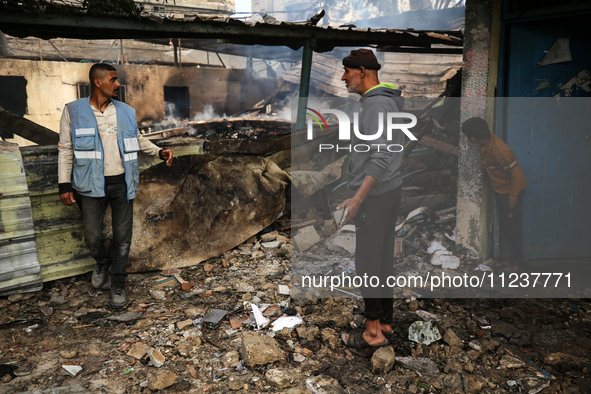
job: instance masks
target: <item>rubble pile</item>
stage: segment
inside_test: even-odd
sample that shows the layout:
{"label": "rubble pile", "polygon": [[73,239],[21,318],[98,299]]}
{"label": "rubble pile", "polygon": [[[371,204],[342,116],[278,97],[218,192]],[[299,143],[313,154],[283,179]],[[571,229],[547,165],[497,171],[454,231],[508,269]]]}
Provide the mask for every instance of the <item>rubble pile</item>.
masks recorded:
{"label": "rubble pile", "polygon": [[341,342],[340,333],[357,329],[353,316],[362,310],[361,300],[353,298],[295,298],[293,294],[294,278],[289,261],[291,251],[289,233],[268,228],[230,251],[192,267],[129,275],[128,285],[129,306],[122,310],[110,310],[108,285],[99,291],[92,291],[88,274],[48,283],[41,292],[11,295],[0,300],[0,393],[39,392],[187,393],[214,392],[354,393],[365,392],[420,393],[585,393],[591,391],[590,368],[591,303],[587,300],[545,299],[421,299],[401,298],[395,301],[393,333],[388,335],[389,345],[378,349],[363,350],[347,349]]}

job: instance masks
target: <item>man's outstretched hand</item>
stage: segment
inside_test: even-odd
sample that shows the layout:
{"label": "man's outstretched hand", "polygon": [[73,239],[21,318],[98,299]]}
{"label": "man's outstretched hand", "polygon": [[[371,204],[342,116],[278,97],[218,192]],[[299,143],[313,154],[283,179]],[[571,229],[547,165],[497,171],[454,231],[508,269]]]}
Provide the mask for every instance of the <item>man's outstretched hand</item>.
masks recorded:
{"label": "man's outstretched hand", "polygon": [[172,149],[164,149],[163,151],[162,149],[161,155],[164,161],[166,162],[167,166],[171,166],[172,164],[173,158],[173,154],[171,150]]}

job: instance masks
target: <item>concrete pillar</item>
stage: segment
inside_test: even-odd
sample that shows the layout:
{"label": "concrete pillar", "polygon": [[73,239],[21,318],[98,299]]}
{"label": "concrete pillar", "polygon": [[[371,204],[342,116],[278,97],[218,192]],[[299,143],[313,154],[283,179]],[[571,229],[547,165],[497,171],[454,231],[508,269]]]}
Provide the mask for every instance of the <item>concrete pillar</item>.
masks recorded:
{"label": "concrete pillar", "polygon": [[[464,66],[462,78],[462,101],[461,122],[474,116],[484,117],[492,125],[492,98],[496,84],[499,30],[499,11],[500,1],[486,0],[467,0],[465,14]],[[460,140],[458,192],[457,201],[457,243],[461,250],[480,260],[490,257],[492,253],[493,209],[493,199],[481,161],[477,146],[470,144],[462,134]]]}

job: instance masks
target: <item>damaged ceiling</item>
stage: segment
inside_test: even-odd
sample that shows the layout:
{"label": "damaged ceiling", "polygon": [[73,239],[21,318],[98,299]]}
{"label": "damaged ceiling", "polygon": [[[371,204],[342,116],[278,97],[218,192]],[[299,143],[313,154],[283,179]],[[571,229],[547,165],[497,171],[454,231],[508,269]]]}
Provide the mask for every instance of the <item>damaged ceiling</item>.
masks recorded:
{"label": "damaged ceiling", "polygon": [[276,46],[285,46],[295,49],[301,48],[306,40],[312,40],[311,45],[316,52],[325,52],[339,46],[373,46],[380,50],[410,52],[451,53],[462,53],[463,43],[463,34],[458,31],[423,31],[392,29],[378,29],[347,27],[318,27],[310,23],[277,22],[273,23],[243,21],[226,17],[213,17],[195,16],[181,20],[165,19],[146,14],[131,18],[86,15],[83,9],[76,7],[53,7],[45,12],[33,13],[5,9],[0,15],[0,30],[7,34],[17,37],[34,37],[49,39],[57,37],[95,39],[118,38],[122,39],[129,38],[150,39],[166,37],[202,39],[221,39],[231,43],[249,45],[257,44]]}

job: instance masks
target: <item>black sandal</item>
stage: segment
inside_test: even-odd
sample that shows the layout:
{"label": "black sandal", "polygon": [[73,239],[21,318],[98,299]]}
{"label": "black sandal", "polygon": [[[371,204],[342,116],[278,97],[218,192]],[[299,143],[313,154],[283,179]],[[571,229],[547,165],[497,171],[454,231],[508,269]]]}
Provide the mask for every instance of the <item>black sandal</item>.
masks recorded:
{"label": "black sandal", "polygon": [[[346,334],[348,333],[343,333],[341,336],[343,342],[347,347],[351,348],[360,349],[377,348],[385,346],[389,344],[389,342],[386,338],[383,343],[375,345],[369,344],[363,337],[363,331],[357,331],[352,333]],[[348,334],[348,339],[345,338]]]}

